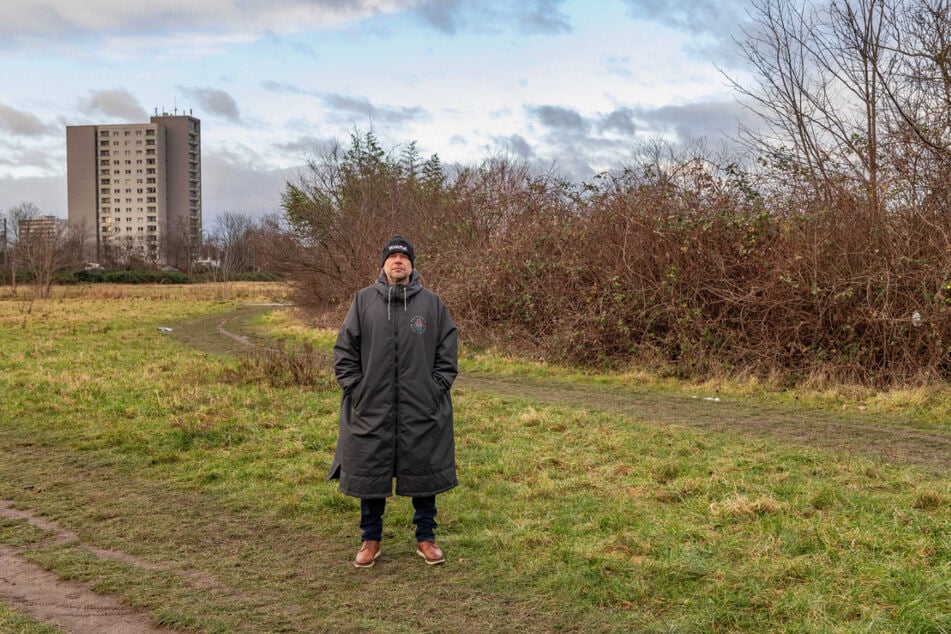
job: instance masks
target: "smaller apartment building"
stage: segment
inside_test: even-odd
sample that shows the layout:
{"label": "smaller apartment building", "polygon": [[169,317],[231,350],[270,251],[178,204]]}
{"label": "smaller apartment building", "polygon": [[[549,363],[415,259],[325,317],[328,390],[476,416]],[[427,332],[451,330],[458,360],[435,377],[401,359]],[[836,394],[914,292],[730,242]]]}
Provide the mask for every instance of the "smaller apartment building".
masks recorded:
{"label": "smaller apartment building", "polygon": [[154,263],[168,263],[190,255],[191,245],[197,245],[201,232],[200,121],[192,116],[163,114],[151,117],[149,124],[126,124],[67,126],[67,168],[68,212],[70,224],[85,230],[92,251],[89,255],[98,262],[103,260],[126,261],[133,259]]}
{"label": "smaller apartment building", "polygon": [[67,221],[52,215],[40,215],[35,217],[22,219],[18,221],[17,236],[19,240],[28,240],[37,239],[47,241],[55,241],[66,232],[67,225]]}

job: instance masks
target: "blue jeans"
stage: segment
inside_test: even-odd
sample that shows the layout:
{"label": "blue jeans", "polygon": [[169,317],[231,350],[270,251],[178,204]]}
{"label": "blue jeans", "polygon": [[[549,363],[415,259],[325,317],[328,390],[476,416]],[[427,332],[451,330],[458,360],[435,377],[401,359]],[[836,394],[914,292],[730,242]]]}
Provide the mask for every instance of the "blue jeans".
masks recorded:
{"label": "blue jeans", "polygon": [[[423,497],[413,497],[414,516],[413,521],[416,527],[416,538],[418,542],[435,540],[435,530],[437,526],[435,519],[437,512],[435,495]],[[360,528],[362,532],[362,540],[382,541],[383,516],[386,505],[386,498],[376,498],[372,499],[361,499],[361,517]]]}

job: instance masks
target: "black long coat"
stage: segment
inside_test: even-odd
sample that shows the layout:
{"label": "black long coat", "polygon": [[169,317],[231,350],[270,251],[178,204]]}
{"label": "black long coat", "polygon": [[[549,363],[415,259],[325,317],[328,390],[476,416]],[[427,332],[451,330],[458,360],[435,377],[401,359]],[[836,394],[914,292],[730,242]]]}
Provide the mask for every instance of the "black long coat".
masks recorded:
{"label": "black long coat", "polygon": [[343,389],[338,442],[328,478],[339,479],[341,493],[360,498],[380,498],[392,495],[392,479],[396,478],[396,494],[415,497],[437,494],[457,486],[453,428],[453,416],[450,388],[457,375],[457,329],[446,307],[437,295],[422,286],[417,272],[413,270],[408,286],[389,286],[383,273],[374,284],[358,292],[340,329],[334,348],[334,366],[337,380]]}

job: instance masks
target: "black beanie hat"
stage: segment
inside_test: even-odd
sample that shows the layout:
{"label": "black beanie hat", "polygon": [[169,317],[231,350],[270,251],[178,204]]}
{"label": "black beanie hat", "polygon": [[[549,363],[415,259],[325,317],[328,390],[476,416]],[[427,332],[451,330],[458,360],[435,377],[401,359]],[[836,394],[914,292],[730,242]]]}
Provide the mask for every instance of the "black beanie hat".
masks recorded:
{"label": "black beanie hat", "polygon": [[400,252],[405,254],[408,258],[413,266],[415,266],[415,258],[414,249],[411,243],[401,235],[395,235],[388,242],[383,249],[381,260],[381,267],[388,256],[393,253]]}

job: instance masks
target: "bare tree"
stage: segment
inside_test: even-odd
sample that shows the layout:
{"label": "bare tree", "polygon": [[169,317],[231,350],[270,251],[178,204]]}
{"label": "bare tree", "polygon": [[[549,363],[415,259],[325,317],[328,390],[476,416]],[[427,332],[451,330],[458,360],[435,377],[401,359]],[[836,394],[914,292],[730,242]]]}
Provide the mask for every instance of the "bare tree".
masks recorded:
{"label": "bare tree", "polygon": [[926,0],[912,3],[897,3],[887,17],[889,27],[894,33],[892,54],[896,60],[892,83],[883,83],[884,95],[893,116],[889,120],[887,159],[891,168],[899,175],[901,187],[894,192],[905,204],[929,214],[943,207],[951,191],[951,80],[951,2],[947,0]]}
{"label": "bare tree", "polygon": [[[17,294],[18,278],[17,272],[20,265],[21,247],[19,236],[21,224],[21,220],[29,221],[39,214],[39,209],[34,203],[24,202],[19,205],[9,209],[5,221],[4,241],[7,243],[4,245],[11,284],[11,291],[14,296]],[[9,220],[9,236],[6,230],[6,220]]]}
{"label": "bare tree", "polygon": [[3,251],[2,262],[3,265],[4,277],[10,277],[15,293],[15,275],[13,274],[12,259],[12,250],[9,238],[8,228],[9,224],[9,219],[5,215],[2,219],[2,237],[0,237],[0,247]]}
{"label": "bare tree", "polygon": [[865,186],[868,200],[874,209],[879,208],[880,164],[879,133],[882,122],[880,106],[882,92],[879,86],[891,81],[893,61],[887,61],[886,36],[884,25],[884,15],[887,9],[884,0],[846,0],[833,2],[829,10],[832,37],[820,39],[825,55],[820,55],[819,60],[828,60],[827,71],[847,93],[845,102],[854,104],[859,116],[852,124],[839,125],[839,133],[846,153],[857,158],[853,164],[854,178]]}
{"label": "bare tree", "polygon": [[184,219],[170,225],[165,242],[167,258],[167,263],[172,266],[189,274],[193,271],[194,264],[200,251],[202,243],[202,237],[189,220]]}
{"label": "bare tree", "polygon": [[116,235],[109,242],[104,245],[103,252],[103,259],[111,265],[122,265],[135,267],[144,265],[145,258],[137,244],[134,237],[131,235]]}
{"label": "bare tree", "polygon": [[257,264],[255,235],[258,231],[258,225],[250,215],[231,212],[227,212],[217,218],[215,230],[209,238],[221,255],[218,269],[224,279],[229,279],[236,273],[255,272]]}
{"label": "bare tree", "polygon": [[[13,267],[22,266],[31,274],[38,298],[48,297],[56,274],[67,268],[77,266],[82,259],[84,238],[82,231],[70,231],[67,221],[49,216],[41,216],[38,209],[33,203],[24,203],[10,210],[10,218],[14,231]],[[16,289],[14,272],[14,294]]]}
{"label": "bare tree", "polygon": [[828,199],[843,191],[862,192],[870,210],[877,212],[899,205],[942,207],[951,190],[951,2],[947,0],[831,0],[824,4],[775,0],[758,0],[750,13],[756,27],[747,30],[739,46],[756,79],[749,85],[733,84],[765,124],[765,131],[746,130],[742,139],[773,166],[803,181]]}
{"label": "bare tree", "polygon": [[886,28],[885,16],[891,11],[884,0],[834,0],[825,6],[781,0],[762,0],[754,4],[751,13],[755,27],[748,29],[739,45],[756,78],[752,87],[733,83],[766,126],[766,131],[746,131],[743,137],[750,147],[771,159],[773,165],[802,176],[809,184],[828,195],[844,184],[858,184],[876,208],[881,179],[880,170],[883,83],[892,82],[895,64],[891,51],[893,30]]}

